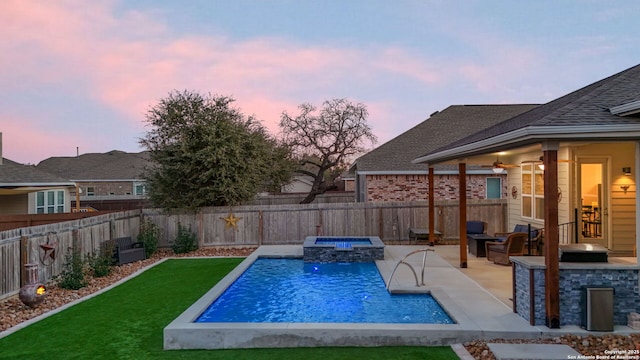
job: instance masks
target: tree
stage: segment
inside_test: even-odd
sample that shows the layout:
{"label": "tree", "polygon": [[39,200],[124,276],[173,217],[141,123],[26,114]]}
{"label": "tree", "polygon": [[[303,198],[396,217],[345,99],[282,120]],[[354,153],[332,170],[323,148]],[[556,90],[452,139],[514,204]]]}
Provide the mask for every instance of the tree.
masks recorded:
{"label": "tree", "polygon": [[[317,195],[324,193],[329,186],[330,181],[325,180],[325,175],[333,169],[339,166],[344,166],[351,157],[364,151],[367,143],[375,144],[376,138],[366,121],[368,114],[366,106],[360,103],[355,104],[346,99],[333,99],[324,102],[322,109],[316,112],[317,108],[310,104],[306,103],[299,106],[300,114],[294,117],[283,111],[281,118],[280,126],[284,143],[288,145],[300,160],[300,166],[295,172],[308,175],[314,178],[312,188],[307,196],[301,203],[311,203]],[[310,165],[315,170],[309,170]]]}
{"label": "tree", "polygon": [[200,207],[234,205],[253,198],[260,191],[276,189],[290,181],[294,167],[289,149],[268,134],[265,128],[252,117],[246,117],[237,109],[231,107],[234,99],[222,96],[203,96],[197,93],[187,91],[179,92],[175,91],[150,109],[146,115],[146,122],[152,127],[139,142],[150,152],[152,165],[146,172],[145,177],[149,185],[149,196],[155,206],[167,209],[175,208],[195,210]]}

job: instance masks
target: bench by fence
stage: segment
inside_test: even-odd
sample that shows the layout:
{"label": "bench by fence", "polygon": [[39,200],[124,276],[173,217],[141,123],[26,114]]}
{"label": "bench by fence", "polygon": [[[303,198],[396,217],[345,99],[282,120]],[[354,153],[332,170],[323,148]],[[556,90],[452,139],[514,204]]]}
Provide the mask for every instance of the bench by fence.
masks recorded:
{"label": "bench by fence", "polygon": [[133,242],[132,237],[123,237],[105,241],[104,249],[107,251],[112,248],[114,259],[118,265],[120,265],[136,261],[145,259],[145,252],[144,243],[140,242]]}

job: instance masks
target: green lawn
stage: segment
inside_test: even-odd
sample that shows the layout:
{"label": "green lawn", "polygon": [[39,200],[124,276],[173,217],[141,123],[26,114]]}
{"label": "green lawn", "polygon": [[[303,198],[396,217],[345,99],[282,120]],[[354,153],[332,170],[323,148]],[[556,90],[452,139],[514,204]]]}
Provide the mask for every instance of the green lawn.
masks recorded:
{"label": "green lawn", "polygon": [[450,347],[389,347],[367,348],[302,348],[280,349],[204,350],[163,350],[163,328],[243,260],[242,259],[191,259],[169,260],[150,269],[139,276],[111,290],[47,318],[0,340],[0,359],[207,359],[302,359],[309,360],[348,359],[458,359]]}

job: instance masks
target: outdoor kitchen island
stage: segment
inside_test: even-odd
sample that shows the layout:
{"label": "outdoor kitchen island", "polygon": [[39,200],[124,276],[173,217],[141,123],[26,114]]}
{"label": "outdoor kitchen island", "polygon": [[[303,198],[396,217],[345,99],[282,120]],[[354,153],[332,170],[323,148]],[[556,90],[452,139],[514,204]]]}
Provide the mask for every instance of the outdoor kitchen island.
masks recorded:
{"label": "outdoor kitchen island", "polygon": [[[640,267],[636,262],[636,258],[609,258],[604,260],[597,255],[594,259],[587,254],[586,259],[594,262],[575,262],[574,253],[567,257],[571,262],[563,261],[559,262],[560,316],[560,326],[572,325],[585,327],[585,294],[591,289],[607,289],[612,290],[613,298],[612,325],[627,325],[627,317],[629,313],[640,311],[640,298],[638,288],[638,275]],[[533,325],[545,325],[545,256],[515,256],[510,258],[513,264],[513,271],[514,311]]]}

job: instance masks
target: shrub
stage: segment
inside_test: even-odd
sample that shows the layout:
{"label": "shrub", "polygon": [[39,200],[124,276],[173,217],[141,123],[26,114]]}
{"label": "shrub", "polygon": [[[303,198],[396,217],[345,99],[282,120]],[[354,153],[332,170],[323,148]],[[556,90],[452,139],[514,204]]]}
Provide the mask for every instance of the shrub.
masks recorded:
{"label": "shrub", "polygon": [[172,245],[172,248],[175,254],[187,253],[198,249],[198,246],[196,234],[192,232],[190,228],[185,227],[178,223],[178,233],[176,238]]}
{"label": "shrub", "polygon": [[158,225],[154,223],[147,219],[144,219],[142,223],[140,228],[140,232],[136,241],[144,243],[145,249],[145,254],[146,258],[149,258],[157,251],[160,234],[160,229]]}
{"label": "shrub", "polygon": [[113,259],[110,253],[103,251],[98,253],[94,252],[88,255],[87,260],[89,266],[92,272],[95,277],[104,277],[110,275],[112,271]]}
{"label": "shrub", "polygon": [[80,252],[74,249],[70,253],[66,253],[62,273],[59,275],[58,286],[65,289],[77,290],[87,285],[89,283],[85,280],[84,269],[85,267]]}

